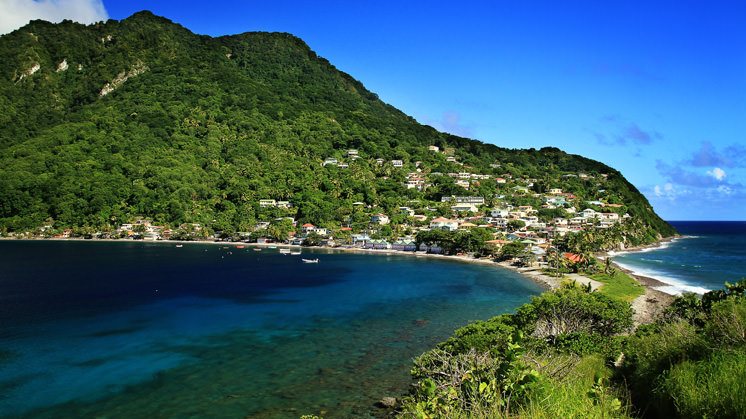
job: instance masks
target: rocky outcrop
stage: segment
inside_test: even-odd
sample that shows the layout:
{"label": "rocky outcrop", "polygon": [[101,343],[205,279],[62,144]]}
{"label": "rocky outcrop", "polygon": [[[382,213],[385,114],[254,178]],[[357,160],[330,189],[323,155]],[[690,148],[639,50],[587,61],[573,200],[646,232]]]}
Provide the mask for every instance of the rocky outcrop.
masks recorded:
{"label": "rocky outcrop", "polygon": [[102,97],[113,91],[129,79],[129,78],[137,76],[149,70],[149,67],[142,62],[139,58],[136,63],[132,65],[128,72],[122,72],[117,75],[113,80],[105,85],[102,89],[100,93],[100,97]]}

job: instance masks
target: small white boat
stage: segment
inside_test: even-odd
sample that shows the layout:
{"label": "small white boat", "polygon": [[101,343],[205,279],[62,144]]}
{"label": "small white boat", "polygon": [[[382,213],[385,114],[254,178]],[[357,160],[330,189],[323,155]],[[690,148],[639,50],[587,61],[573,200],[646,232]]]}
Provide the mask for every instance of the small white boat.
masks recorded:
{"label": "small white boat", "polygon": [[301,255],[301,252],[299,251],[295,252],[290,252],[290,255]]}
{"label": "small white boat", "polygon": [[281,254],[289,254],[291,253],[290,249],[282,248],[284,249],[280,249],[279,252]]}
{"label": "small white boat", "polygon": [[303,263],[318,263],[319,261],[319,259],[318,258],[314,259],[308,259],[302,258],[304,259],[301,259]]}

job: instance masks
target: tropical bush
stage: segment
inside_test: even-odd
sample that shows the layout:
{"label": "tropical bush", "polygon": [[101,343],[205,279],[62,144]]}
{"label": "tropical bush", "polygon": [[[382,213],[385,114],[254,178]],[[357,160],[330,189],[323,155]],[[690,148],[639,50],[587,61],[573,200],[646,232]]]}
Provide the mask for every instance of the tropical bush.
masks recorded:
{"label": "tropical bush", "polygon": [[659,417],[687,418],[716,417],[744,417],[746,410],[746,305],[746,280],[702,296],[686,295],[675,299],[656,322],[638,327],[633,335],[629,335],[632,311],[626,303],[572,284],[536,297],[512,314],[505,314],[486,321],[475,322],[456,331],[455,335],[415,360],[411,375],[417,381],[412,392],[404,401],[399,417],[416,418],[545,418],[568,417],[596,418]]}

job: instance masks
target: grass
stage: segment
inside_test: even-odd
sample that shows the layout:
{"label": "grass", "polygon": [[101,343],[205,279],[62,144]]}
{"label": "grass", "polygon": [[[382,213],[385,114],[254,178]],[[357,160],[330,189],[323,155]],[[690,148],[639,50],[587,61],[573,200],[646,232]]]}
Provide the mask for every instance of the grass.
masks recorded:
{"label": "grass", "polygon": [[645,288],[638,283],[634,278],[619,270],[615,270],[612,274],[601,273],[589,275],[590,278],[604,284],[599,291],[607,296],[625,301],[630,303],[636,298],[645,293]]}
{"label": "grass", "polygon": [[666,376],[662,389],[672,398],[679,415],[685,418],[743,417],[746,412],[746,362],[746,355],[742,352],[717,352],[710,359],[701,361],[687,361],[673,367]]}

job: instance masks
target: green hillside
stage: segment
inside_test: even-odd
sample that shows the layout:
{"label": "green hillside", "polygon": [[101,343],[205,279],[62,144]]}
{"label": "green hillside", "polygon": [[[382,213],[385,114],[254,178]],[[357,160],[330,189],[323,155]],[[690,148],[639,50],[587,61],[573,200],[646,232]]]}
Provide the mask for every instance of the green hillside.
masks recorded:
{"label": "green hillside", "polygon": [[[250,33],[214,38],[197,34],[145,10],[125,19],[86,26],[68,21],[56,25],[39,20],[0,38],[0,212],[0,228],[5,232],[33,230],[46,226],[109,231],[124,223],[145,218],[174,229],[188,223],[204,225],[206,232],[252,231],[257,223],[287,217],[329,228],[349,226],[359,230],[368,224],[371,213],[392,215],[395,226],[406,222],[394,219],[400,206],[411,206],[417,214],[450,216],[449,208],[440,203],[444,195],[484,196],[487,207],[505,204],[541,206],[540,195],[555,187],[574,195],[580,212],[591,202],[615,205],[613,211],[631,216],[644,230],[642,242],[675,234],[675,230],[656,215],[645,198],[619,172],[603,164],[553,148],[513,150],[439,132],[421,124],[381,100],[358,81],[315,54],[302,40],[286,33]],[[422,188],[406,187],[410,172],[422,174]],[[451,173],[474,173],[466,187],[458,185]],[[290,202],[285,206],[260,206],[261,199]],[[357,150],[359,158],[346,157],[349,149]],[[323,164],[329,157],[338,159],[336,164]]]}

